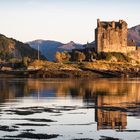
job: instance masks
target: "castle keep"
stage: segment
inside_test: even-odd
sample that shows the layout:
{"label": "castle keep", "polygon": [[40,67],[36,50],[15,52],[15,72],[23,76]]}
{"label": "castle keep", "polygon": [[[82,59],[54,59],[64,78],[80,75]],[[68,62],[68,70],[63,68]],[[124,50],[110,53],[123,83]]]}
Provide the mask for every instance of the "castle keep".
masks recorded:
{"label": "castle keep", "polygon": [[113,22],[106,22],[102,21],[101,23],[100,19],[97,19],[97,28],[95,30],[95,37],[96,47],[96,51],[97,53],[104,52],[117,52],[126,53],[131,51],[135,51],[136,50],[136,46],[134,45],[135,44],[129,43],[133,45],[128,45],[127,34],[128,31],[127,24],[125,21],[121,20],[118,21],[120,22],[111,21]]}

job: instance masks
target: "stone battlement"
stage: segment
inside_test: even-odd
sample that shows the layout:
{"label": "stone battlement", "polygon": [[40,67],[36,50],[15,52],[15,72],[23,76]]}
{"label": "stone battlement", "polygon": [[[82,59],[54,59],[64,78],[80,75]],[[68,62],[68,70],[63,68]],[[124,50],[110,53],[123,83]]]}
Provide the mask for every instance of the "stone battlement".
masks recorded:
{"label": "stone battlement", "polygon": [[108,22],[104,21],[100,22],[100,19],[97,19],[97,26],[98,28],[111,29],[120,29],[127,28],[127,23],[123,20],[119,20],[119,22],[115,22],[115,21]]}
{"label": "stone battlement", "polygon": [[97,19],[97,28],[95,30],[95,37],[96,47],[96,51],[97,53],[102,52],[118,52],[125,53],[129,50],[127,49],[128,43],[127,36],[128,32],[127,23],[123,20],[119,20],[118,22],[112,21],[108,22],[104,21],[100,21],[100,19]]}

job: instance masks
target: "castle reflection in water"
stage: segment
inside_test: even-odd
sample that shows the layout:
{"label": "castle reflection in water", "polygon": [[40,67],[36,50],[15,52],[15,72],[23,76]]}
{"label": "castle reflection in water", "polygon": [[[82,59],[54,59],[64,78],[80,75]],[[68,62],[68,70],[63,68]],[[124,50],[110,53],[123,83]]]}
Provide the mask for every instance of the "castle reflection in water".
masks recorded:
{"label": "castle reflection in water", "polygon": [[13,99],[21,97],[38,97],[36,96],[43,97],[66,97],[68,96],[75,99],[82,99],[84,103],[84,105],[88,107],[95,108],[95,120],[97,123],[97,128],[98,130],[103,129],[114,129],[123,130],[126,128],[127,124],[127,115],[138,116],[136,117],[140,116],[140,111],[138,106],[140,102],[140,88],[139,83],[140,85],[140,80],[138,79],[125,80],[109,79],[84,80],[63,80],[59,79],[55,80],[53,79],[49,80],[17,79],[1,79],[0,82],[0,99],[1,103],[6,102],[10,99]]}

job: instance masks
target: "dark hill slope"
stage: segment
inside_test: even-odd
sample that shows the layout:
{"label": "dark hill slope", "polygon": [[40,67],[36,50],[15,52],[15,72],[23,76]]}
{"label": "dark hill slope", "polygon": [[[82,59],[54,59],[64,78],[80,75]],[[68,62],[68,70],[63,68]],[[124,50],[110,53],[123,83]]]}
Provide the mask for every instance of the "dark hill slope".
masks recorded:
{"label": "dark hill slope", "polygon": [[[20,60],[24,57],[27,57],[25,56],[32,58],[32,59],[36,59],[37,58],[37,54],[38,54],[37,50],[34,49],[29,46],[29,44],[26,44],[16,40],[12,38],[9,38],[1,34],[0,35],[0,59],[5,60],[11,59],[12,58],[16,58]],[[46,59],[45,58],[43,55],[40,55],[41,60],[42,59]]]}
{"label": "dark hill slope", "polygon": [[129,29],[128,30],[128,40],[135,40],[137,46],[140,46],[140,25],[138,25],[133,27]]}

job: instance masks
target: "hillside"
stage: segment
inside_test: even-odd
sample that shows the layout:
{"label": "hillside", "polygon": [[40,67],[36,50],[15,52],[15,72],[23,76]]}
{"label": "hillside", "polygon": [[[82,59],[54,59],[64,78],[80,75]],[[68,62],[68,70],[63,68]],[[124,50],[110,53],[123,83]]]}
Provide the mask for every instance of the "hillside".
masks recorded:
{"label": "hillside", "polygon": [[39,46],[40,51],[48,60],[52,60],[50,61],[54,60],[55,56],[55,54],[58,50],[59,52],[66,51],[71,51],[73,49],[78,49],[83,47],[83,45],[79,44],[77,44],[72,41],[66,44],[56,41],[46,40],[36,40],[34,41],[28,42],[29,45],[33,48],[37,49],[38,48],[38,44]]}
{"label": "hillside", "polygon": [[129,29],[128,30],[128,39],[131,40],[135,40],[137,46],[140,46],[140,25],[138,25],[133,27]]}
{"label": "hillside", "polygon": [[[36,50],[32,48],[27,44],[25,44],[21,42],[11,38],[9,38],[1,34],[0,35],[0,59],[3,60],[8,60],[14,58],[15,58],[19,60],[23,59],[22,58],[27,56],[33,59],[37,58],[37,54],[38,54],[37,50]],[[40,58],[45,59],[45,57],[41,55]]]}

